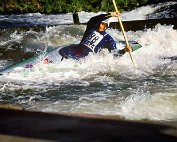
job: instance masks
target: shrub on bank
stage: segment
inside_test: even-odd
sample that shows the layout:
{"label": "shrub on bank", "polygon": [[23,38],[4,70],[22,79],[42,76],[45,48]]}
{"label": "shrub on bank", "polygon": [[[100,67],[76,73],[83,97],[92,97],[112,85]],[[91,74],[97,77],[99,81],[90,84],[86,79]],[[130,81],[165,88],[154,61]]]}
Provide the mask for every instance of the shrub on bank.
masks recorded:
{"label": "shrub on bank", "polygon": [[[1,14],[23,13],[36,13],[36,12],[49,14],[54,13],[65,13],[79,11],[95,12],[102,11],[113,11],[114,9],[114,7],[111,0],[1,0],[0,3],[0,12]],[[148,4],[162,2],[167,1],[165,0],[115,0],[119,9],[122,10],[130,10],[139,6],[145,5]]]}

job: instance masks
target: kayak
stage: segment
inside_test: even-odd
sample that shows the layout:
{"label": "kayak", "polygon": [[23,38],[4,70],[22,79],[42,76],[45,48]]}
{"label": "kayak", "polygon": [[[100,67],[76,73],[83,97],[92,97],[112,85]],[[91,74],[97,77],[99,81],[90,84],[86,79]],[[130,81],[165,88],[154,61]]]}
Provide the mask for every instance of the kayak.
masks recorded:
{"label": "kayak", "polygon": [[[64,50],[67,51],[67,58],[76,59],[82,58],[86,56],[83,56],[77,52],[72,51],[81,47],[80,46],[79,44],[69,44],[71,45],[64,46],[60,46],[56,48],[51,48],[47,50],[46,51],[34,56],[27,59],[13,64],[1,70],[0,71],[0,75],[7,74],[5,73],[17,72],[24,69],[28,69],[32,68],[38,63],[44,62],[42,63],[46,64],[51,63],[61,62],[62,58],[63,59],[62,55],[60,55],[60,51]],[[138,42],[134,41],[129,41],[130,46],[132,47],[132,51],[134,51],[142,47]],[[122,44],[125,48],[125,41],[120,41],[116,44]],[[86,48],[85,50],[87,50]]]}
{"label": "kayak", "polygon": [[[94,53],[94,50],[91,48],[84,46],[83,46],[80,44],[76,44],[74,45],[70,45],[63,48],[58,51],[59,53],[62,57],[62,59],[67,58],[65,59],[69,58],[78,60],[87,56],[89,55],[87,54],[91,53],[89,52]],[[129,41],[130,46],[132,47],[132,51],[134,51],[140,48],[142,46],[137,42],[133,41]],[[120,41],[117,43],[116,44],[120,43],[119,44],[119,47],[121,43],[123,45],[122,47],[124,48],[126,43],[124,41]]]}

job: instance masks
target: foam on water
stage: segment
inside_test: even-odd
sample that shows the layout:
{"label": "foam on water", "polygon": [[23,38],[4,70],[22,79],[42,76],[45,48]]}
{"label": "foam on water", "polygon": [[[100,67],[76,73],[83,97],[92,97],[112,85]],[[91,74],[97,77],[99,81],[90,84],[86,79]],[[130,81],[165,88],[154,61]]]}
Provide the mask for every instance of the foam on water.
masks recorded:
{"label": "foam on water", "polygon": [[121,106],[121,113],[119,113],[129,119],[144,119],[161,120],[176,119],[177,115],[177,108],[176,104],[177,100],[177,94],[175,93],[157,93],[152,95],[147,92],[147,93],[142,92],[142,94],[135,94],[128,97],[126,99]]}
{"label": "foam on water", "polygon": [[[153,73],[153,70],[164,64],[172,63],[170,59],[162,60],[162,58],[176,56],[176,44],[177,32],[170,26],[164,26],[158,25],[153,29],[147,29],[147,31],[127,32],[127,38],[130,40],[134,40],[139,42],[143,47],[137,51],[132,53],[132,55],[138,67],[140,74],[144,73]],[[73,79],[74,78],[84,78],[88,76],[93,75],[100,73],[104,73],[115,72],[121,74],[128,74],[124,72],[124,68],[131,70],[134,75],[136,69],[132,65],[131,61],[128,53],[119,59],[113,59],[112,55],[107,53],[109,52],[105,51],[101,53],[84,59],[79,61],[67,60],[58,64],[53,65],[53,64],[46,65],[44,64],[39,64],[36,68],[32,69],[33,71],[28,74],[27,79],[30,75],[39,78],[43,78],[44,75],[46,79],[47,78],[46,74],[55,73],[55,77],[58,72],[58,76],[61,80],[60,76],[64,77]],[[116,40],[123,40],[123,38],[120,31],[110,29],[109,31]],[[12,74],[11,79],[16,75]],[[123,46],[118,44],[118,48],[119,47]]]}
{"label": "foam on water", "polygon": [[[144,29],[144,31],[132,31],[126,32],[127,38],[129,40],[134,40],[140,43],[143,47],[132,53],[136,66],[132,64],[129,54],[127,53],[120,58],[115,58],[105,50],[95,55],[90,55],[86,58],[78,61],[68,59],[61,62],[56,62],[52,64],[43,64],[40,59],[37,65],[30,69],[19,70],[6,76],[0,76],[0,91],[1,93],[0,100],[14,100],[10,102],[19,104],[30,110],[65,112],[74,112],[91,113],[117,115],[125,116],[128,119],[141,119],[164,120],[176,118],[177,110],[176,104],[177,100],[176,78],[177,70],[176,60],[172,58],[177,56],[176,48],[177,50],[177,31],[172,28],[174,26],[166,26],[158,25],[153,29]],[[79,27],[57,26],[45,28],[47,30],[36,36],[34,42],[43,44],[47,46],[56,46],[59,44],[63,44],[63,45],[80,40],[85,28],[84,26]],[[113,36],[116,41],[120,40],[124,40],[121,32],[114,29],[108,29],[108,32]],[[17,38],[21,43],[20,34],[14,32],[12,38]],[[140,9],[137,9],[136,12],[142,12],[144,8]],[[118,48],[123,48],[122,44],[118,44]],[[153,9],[146,8],[147,13]],[[80,31],[80,34],[76,35],[76,31]],[[57,53],[54,57],[58,58]]]}
{"label": "foam on water", "polygon": [[169,15],[168,11],[164,11],[160,13],[157,13],[156,11],[165,6],[166,7],[177,3],[177,2],[168,2],[164,3],[158,3],[160,4],[153,6],[155,5],[143,6],[141,7],[128,12],[123,12],[122,14],[122,18],[124,21],[139,20],[153,19],[157,19],[159,15],[160,18],[160,16],[166,18],[170,18],[171,15]]}
{"label": "foam on water", "polygon": [[[52,64],[47,64],[40,63],[29,71],[15,73],[11,73],[8,77],[11,81],[11,84],[6,84],[0,89],[6,91],[10,89],[11,91],[20,89],[25,90],[31,89],[42,92],[50,90],[52,85],[60,88],[62,84],[69,85],[74,87],[79,86],[82,88],[82,95],[73,95],[71,100],[59,100],[51,101],[44,97],[40,100],[46,99],[46,103],[35,101],[39,96],[31,98],[26,96],[28,98],[25,102],[28,102],[28,108],[36,110],[49,111],[77,112],[88,113],[111,114],[118,114],[124,116],[128,119],[142,119],[163,120],[176,118],[176,114],[177,110],[176,105],[177,90],[175,89],[176,84],[169,84],[168,79],[175,80],[175,78],[177,71],[176,61],[171,61],[171,59],[162,59],[166,57],[176,56],[176,42],[177,34],[176,30],[173,30],[172,26],[164,26],[158,25],[153,29],[148,29],[145,31],[127,32],[127,38],[131,40],[137,40],[143,47],[135,52],[132,53],[137,66],[133,65],[128,54],[118,59],[113,58],[106,50],[96,55],[91,55],[88,57],[79,61],[71,60],[65,60],[64,62]],[[91,92],[84,94],[87,89],[83,87],[89,87],[93,83],[103,84],[107,88],[97,92]],[[125,90],[119,87],[113,91],[112,86],[127,84],[125,80],[116,80],[121,77],[126,78],[131,82],[127,82],[129,84],[133,83],[138,84],[138,81],[143,82],[139,84],[138,89],[132,85]],[[121,33],[120,31],[109,29],[115,39],[121,40]],[[168,78],[163,82],[163,76]],[[21,104],[24,104],[24,99],[22,100]],[[20,84],[21,81],[23,85],[17,85]],[[16,85],[13,84],[13,79]],[[76,101],[72,98],[77,98]]]}

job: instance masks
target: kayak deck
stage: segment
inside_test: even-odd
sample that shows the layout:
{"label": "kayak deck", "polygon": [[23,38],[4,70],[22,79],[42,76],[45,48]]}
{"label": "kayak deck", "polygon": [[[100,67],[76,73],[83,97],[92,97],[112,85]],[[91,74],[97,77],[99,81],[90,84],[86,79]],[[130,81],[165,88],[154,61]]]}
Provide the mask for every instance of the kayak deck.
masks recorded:
{"label": "kayak deck", "polygon": [[[27,68],[31,68],[36,64],[42,61],[42,62],[46,63],[44,62],[47,60],[46,64],[47,63],[57,62],[61,62],[62,57],[59,53],[60,50],[63,49],[68,48],[68,50],[71,48],[76,46],[76,48],[78,44],[70,44],[72,45],[65,46],[54,48],[50,48],[46,51],[38,55],[36,55],[27,59],[13,64],[1,70],[0,71],[0,75],[3,75],[4,73],[8,73],[12,72],[16,70],[19,70]],[[134,41],[129,41],[130,46],[132,47],[132,51],[134,51],[142,47],[138,42]],[[123,45],[125,48],[125,41],[119,41],[118,43]],[[76,58],[71,56],[72,59],[76,59]]]}

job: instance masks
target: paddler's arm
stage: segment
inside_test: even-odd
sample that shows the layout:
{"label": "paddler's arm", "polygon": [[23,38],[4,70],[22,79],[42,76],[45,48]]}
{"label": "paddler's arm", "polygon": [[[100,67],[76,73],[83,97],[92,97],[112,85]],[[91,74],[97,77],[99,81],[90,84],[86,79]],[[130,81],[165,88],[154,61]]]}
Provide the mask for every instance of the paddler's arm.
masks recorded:
{"label": "paddler's arm", "polygon": [[101,14],[97,16],[93,17],[88,21],[86,30],[81,41],[81,43],[84,39],[85,41],[85,39],[89,34],[89,32],[95,28],[97,28],[98,25],[103,21],[111,17],[115,17],[120,16],[120,13],[114,12],[110,12],[112,13],[105,14]]}
{"label": "paddler's arm", "polygon": [[123,55],[127,52],[132,52],[132,47],[131,46],[127,46],[123,49],[117,51],[119,52],[114,53],[116,52],[113,53],[115,57],[118,57]]}
{"label": "paddler's arm", "polygon": [[123,49],[118,51],[120,52],[118,53],[122,53],[125,54],[127,52],[132,52],[132,47],[131,46],[127,46]]}
{"label": "paddler's arm", "polygon": [[111,12],[107,14],[101,14],[97,16],[93,17],[88,21],[87,25],[87,29],[89,29],[97,27],[98,25],[99,24],[103,21],[111,17],[116,17],[120,16],[120,13],[115,12]]}
{"label": "paddler's arm", "polygon": [[97,16],[91,18],[87,23],[86,31],[85,32],[81,41],[81,44],[83,40],[84,41],[90,33],[90,31],[94,30],[96,27],[97,29],[97,27],[101,22],[102,21],[109,18],[110,16],[111,18],[111,14],[109,13],[107,14],[101,14]]}

